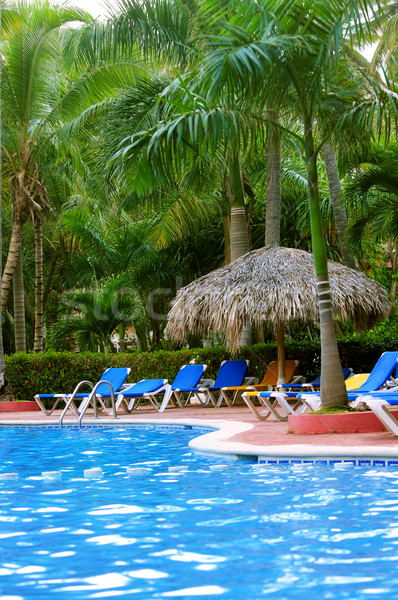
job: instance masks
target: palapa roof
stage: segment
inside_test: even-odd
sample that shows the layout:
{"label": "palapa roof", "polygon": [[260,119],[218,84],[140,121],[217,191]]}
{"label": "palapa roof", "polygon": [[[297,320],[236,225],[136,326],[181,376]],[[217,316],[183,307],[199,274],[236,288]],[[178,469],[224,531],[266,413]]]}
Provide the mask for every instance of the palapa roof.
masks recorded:
{"label": "palapa roof", "polygon": [[[179,290],[168,315],[166,333],[170,338],[180,342],[185,341],[189,333],[196,333],[206,338],[210,332],[223,331],[233,347],[240,335],[243,324],[247,322],[258,325],[262,322],[277,323],[292,321],[314,321],[318,319],[318,306],[315,268],[312,254],[302,250],[272,246],[249,252],[231,263],[197,279]],[[388,292],[384,287],[361,272],[356,271],[336,262],[328,261],[329,278],[333,304],[336,312],[343,321],[352,318],[361,329],[368,328],[389,314]]]}

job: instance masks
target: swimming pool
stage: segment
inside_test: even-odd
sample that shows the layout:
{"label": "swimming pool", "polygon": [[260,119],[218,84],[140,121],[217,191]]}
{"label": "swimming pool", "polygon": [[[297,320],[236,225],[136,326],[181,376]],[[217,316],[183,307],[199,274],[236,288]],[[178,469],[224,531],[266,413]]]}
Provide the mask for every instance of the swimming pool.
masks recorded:
{"label": "swimming pool", "polygon": [[0,592],[2,600],[19,600],[54,597],[77,600],[89,598],[130,598],[141,600],[164,598],[239,600],[254,600],[262,598],[306,600],[310,598],[364,600],[397,597],[395,580],[398,560],[398,472],[397,468],[351,467],[340,469],[311,465],[259,465],[255,463],[194,455],[186,444],[199,432],[185,429],[140,428],[136,427],[65,429],[35,428],[6,428],[0,430],[1,473],[17,473],[19,478],[0,481]]}

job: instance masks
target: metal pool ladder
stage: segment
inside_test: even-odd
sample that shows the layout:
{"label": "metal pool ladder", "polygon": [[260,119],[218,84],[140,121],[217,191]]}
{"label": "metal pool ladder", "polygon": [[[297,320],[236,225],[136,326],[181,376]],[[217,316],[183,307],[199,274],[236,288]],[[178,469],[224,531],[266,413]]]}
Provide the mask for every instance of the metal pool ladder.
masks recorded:
{"label": "metal pool ladder", "polygon": [[[106,408],[101,396],[98,396],[98,400],[104,409],[116,419],[117,418],[116,407],[114,392],[112,385],[107,380],[101,380],[94,385],[89,381],[86,380],[79,382],[72,394],[68,399],[59,419],[59,427],[62,428],[64,416],[69,408],[78,415],[78,425],[80,430],[83,417],[88,407],[93,403],[94,413],[94,418],[98,418],[97,413],[97,396],[96,391],[101,384],[105,384],[110,388],[112,409],[111,414]],[[87,398],[84,398],[78,409],[75,407],[74,400],[82,384],[90,385],[91,389]]]}

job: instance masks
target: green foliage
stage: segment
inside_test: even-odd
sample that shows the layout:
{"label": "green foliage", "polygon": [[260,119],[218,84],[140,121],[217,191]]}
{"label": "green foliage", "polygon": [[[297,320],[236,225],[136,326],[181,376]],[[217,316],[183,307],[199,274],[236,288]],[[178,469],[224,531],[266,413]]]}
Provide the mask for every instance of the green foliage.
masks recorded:
{"label": "green foliage", "polygon": [[[21,353],[6,357],[6,375],[17,400],[32,400],[36,393],[71,392],[80,380],[97,381],[107,367],[131,367],[131,372],[127,381],[136,382],[145,378],[164,378],[173,381],[181,366],[193,360],[197,363],[207,364],[206,377],[215,379],[222,361],[231,358],[249,359],[248,375],[257,377],[261,380],[269,363],[277,358],[277,348],[275,343],[267,343],[241,348],[237,354],[233,356],[224,347],[187,349],[177,351],[135,352],[120,354],[83,353],[79,354],[70,353],[48,352],[39,355]],[[398,349],[398,334],[375,337],[363,336],[338,341],[342,367],[352,367],[354,373],[370,372],[383,351]],[[320,372],[320,342],[300,341],[286,343],[286,359],[296,359],[300,361],[298,370],[309,382]]]}
{"label": "green foliage", "polygon": [[56,344],[61,342],[71,334],[75,334],[80,346],[93,347],[99,344],[101,348],[114,350],[111,338],[112,332],[122,323],[138,317],[142,310],[140,298],[126,287],[127,278],[119,276],[109,280],[100,287],[92,289],[71,291],[66,294],[60,308],[62,317],[54,323],[49,333],[49,346],[53,348]]}
{"label": "green foliage", "polygon": [[355,412],[346,407],[333,407],[331,408],[324,408],[318,411],[315,411],[309,414],[339,414],[344,413]]}

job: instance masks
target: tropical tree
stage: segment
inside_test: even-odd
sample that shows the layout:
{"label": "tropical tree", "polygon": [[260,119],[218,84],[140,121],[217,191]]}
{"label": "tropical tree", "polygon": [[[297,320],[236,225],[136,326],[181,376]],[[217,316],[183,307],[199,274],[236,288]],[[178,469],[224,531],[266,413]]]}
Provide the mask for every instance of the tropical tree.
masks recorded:
{"label": "tropical tree", "polygon": [[[205,48],[207,37],[212,30],[217,31],[217,22],[208,19],[205,12],[200,10],[200,3],[183,3],[167,0],[147,1],[138,3],[133,0],[124,0],[117,3],[112,23],[113,39],[119,40],[121,44],[132,37],[135,43],[141,43],[148,57],[158,56],[167,61],[168,70],[178,69],[179,77],[189,74],[198,62]],[[249,250],[249,242],[245,204],[244,186],[238,146],[225,147],[223,164],[218,178],[222,178],[230,204],[231,237],[230,258],[233,260]],[[154,172],[148,167],[145,171],[146,181],[133,179],[135,185],[153,188]],[[193,145],[191,151],[196,163],[195,176],[203,174],[203,168],[198,169],[197,150]],[[156,100],[163,96],[162,103],[166,100],[172,88],[169,81],[163,94],[159,90]],[[134,125],[131,121],[129,135],[146,127],[142,121],[139,128],[134,130]],[[188,144],[178,161],[183,162],[188,150]],[[194,103],[194,98],[187,93],[187,102]],[[189,179],[193,181],[192,163],[191,161]],[[172,101],[168,105],[168,113],[172,110]],[[142,103],[142,99],[137,96],[136,101]],[[157,181],[158,185],[163,183],[161,178]],[[160,174],[157,170],[155,180]],[[202,154],[200,160],[206,160]],[[211,180],[207,173],[207,181]],[[176,171],[180,168],[176,164]],[[129,178],[133,177],[130,171]]]}
{"label": "tropical tree", "polygon": [[398,43],[398,2],[395,0],[387,0],[383,9],[383,14],[375,16],[371,23],[371,27],[372,33],[371,40],[376,46],[369,67],[369,72],[376,75],[381,71],[385,74],[392,70],[396,70],[396,59]]}
{"label": "tropical tree", "polygon": [[141,300],[133,294],[129,294],[128,286],[128,278],[119,276],[111,279],[102,285],[94,288],[70,291],[65,294],[60,306],[61,318],[54,324],[49,332],[48,341],[49,347],[63,341],[73,334],[80,346],[95,351],[98,345],[101,352],[116,352],[116,348],[112,340],[112,335],[121,323],[137,318],[142,310]]}
{"label": "tropical tree", "polygon": [[[137,135],[124,146],[124,156],[133,155],[133,149],[145,147],[147,161],[154,162],[161,149],[163,156],[181,145],[187,139],[201,144],[203,151],[207,151],[221,138],[235,141],[244,137],[247,149],[254,142],[264,124],[264,115],[255,114],[252,101],[249,113],[244,111],[244,100],[248,95],[263,107],[267,98],[276,110],[282,111],[296,123],[298,117],[301,122],[301,132],[290,131],[302,145],[306,165],[313,251],[317,280],[322,348],[322,402],[324,406],[334,406],[346,403],[346,395],[335,335],[335,323],[329,285],[326,248],[322,228],[318,183],[317,159],[322,147],[331,137],[333,130],[341,124],[347,125],[347,115],[353,115],[355,100],[346,65],[336,57],[345,43],[344,34],[355,30],[358,36],[364,36],[365,4],[347,0],[335,0],[331,3],[316,1],[281,2],[277,0],[265,0],[261,3],[249,1],[228,7],[228,12],[210,2],[206,8],[215,15],[215,19],[224,19],[224,32],[212,40],[213,51],[206,55],[199,68],[196,83],[203,90],[200,96],[196,93],[196,105],[166,124],[162,123],[153,131],[149,144]],[[220,98],[241,99],[241,110],[222,110],[223,106],[213,107]],[[373,98],[359,107],[362,111],[372,105]]]}
{"label": "tropical tree", "polygon": [[40,260],[42,252],[42,231],[43,218],[48,214],[49,206],[47,194],[37,162],[37,145],[38,133],[42,127],[42,119],[48,116],[48,108],[44,98],[55,98],[55,89],[60,82],[57,76],[58,69],[56,65],[60,50],[59,43],[59,28],[67,22],[85,19],[83,12],[69,8],[57,11],[48,5],[43,8],[37,3],[30,6],[4,1],[1,6],[3,16],[1,53],[2,67],[2,104],[3,146],[4,166],[9,175],[8,179],[13,203],[13,218],[14,222],[8,257],[2,280],[2,313],[7,301],[8,294],[21,249],[22,230],[27,222],[31,221],[35,230],[35,242],[37,257],[36,290],[37,311],[36,318],[35,350],[39,351],[42,346],[42,267]]}
{"label": "tropical tree", "polygon": [[398,144],[393,144],[387,147],[373,146],[370,151],[356,166],[348,176],[345,191],[347,198],[347,205],[351,214],[348,233],[350,242],[360,256],[363,255],[365,241],[384,245],[391,267],[391,305],[393,309],[397,295],[398,265]]}
{"label": "tropical tree", "polygon": [[145,310],[136,315],[133,322],[141,348],[145,351],[149,345],[158,347],[170,300],[178,287],[198,276],[218,266],[222,257],[222,242],[217,236],[217,229],[221,220],[219,215],[217,222],[198,231],[192,240],[181,240],[165,247],[158,247],[151,237],[157,222],[163,218],[153,210],[147,211],[145,217],[141,211],[139,219],[136,214],[131,215],[112,206],[105,210],[104,206],[93,215],[93,209],[81,206],[69,209],[61,218],[62,239],[69,239],[74,250],[61,273],[56,273],[55,281],[59,284],[58,294],[64,293],[69,289],[76,287],[76,281],[87,288],[100,287],[110,278],[123,275],[128,278],[128,288],[140,301]]}
{"label": "tropical tree", "polygon": [[79,42],[79,30],[65,28],[66,24],[75,21],[86,22],[92,19],[83,10],[37,3],[29,4],[2,0],[2,32],[1,55],[2,77],[2,121],[3,173],[7,175],[12,196],[14,223],[8,256],[2,279],[2,311],[5,306],[20,252],[22,231],[28,221],[32,222],[35,232],[36,262],[35,307],[35,352],[42,350],[43,286],[42,241],[42,227],[49,210],[49,198],[45,183],[46,173],[44,157],[52,140],[56,139],[58,145],[63,141],[70,140],[93,115],[98,113],[106,100],[127,84],[132,82],[137,72],[137,65],[142,77],[144,72],[137,53],[134,60],[125,61],[121,54],[116,52],[112,54],[112,60],[86,53],[77,58],[75,49]]}
{"label": "tropical tree", "polygon": [[[0,397],[3,395],[6,383],[5,374],[5,359],[4,354],[3,339],[2,324],[0,321]],[[0,283],[1,285],[2,263],[2,227],[0,227]],[[0,201],[0,225],[2,222],[2,207]],[[2,185],[1,176],[1,172],[0,175],[0,190]],[[1,13],[0,15],[0,21],[1,19]]]}
{"label": "tropical tree", "polygon": [[347,237],[348,220],[344,202],[344,196],[340,179],[337,163],[336,153],[330,144],[324,144],[321,155],[325,164],[329,185],[330,194],[339,242],[342,260],[343,264],[351,268],[356,269],[356,265],[354,257],[350,249]]}

